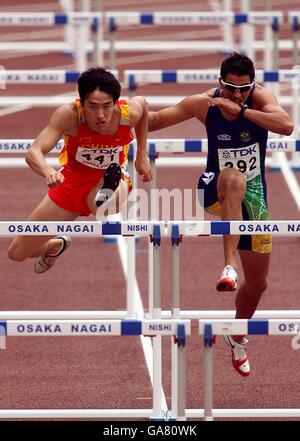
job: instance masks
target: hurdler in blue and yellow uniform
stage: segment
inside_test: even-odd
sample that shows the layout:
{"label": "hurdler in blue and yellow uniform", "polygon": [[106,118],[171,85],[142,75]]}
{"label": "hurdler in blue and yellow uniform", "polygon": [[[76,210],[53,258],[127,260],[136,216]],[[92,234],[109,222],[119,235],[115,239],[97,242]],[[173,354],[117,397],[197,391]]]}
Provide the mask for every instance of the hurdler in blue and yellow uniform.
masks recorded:
{"label": "hurdler in blue and yellow uniform", "polygon": [[[206,126],[208,141],[208,152],[206,169],[199,181],[198,188],[204,190],[204,208],[208,213],[221,216],[221,206],[217,196],[217,181],[220,171],[227,167],[232,167],[247,175],[246,191],[242,205],[243,220],[269,220],[265,175],[265,160],[268,131],[245,118],[240,118],[234,121],[226,120],[218,107],[209,107],[206,119]],[[272,240],[271,235],[256,235],[248,236],[242,235],[239,240],[238,249],[255,251],[261,253],[270,253],[272,248]],[[252,108],[252,101],[253,87],[246,102],[249,108]],[[214,94],[214,98],[220,96],[220,88],[217,88]]]}
{"label": "hurdler in blue and yellow uniform", "polygon": [[122,169],[122,179],[128,184],[129,192],[131,189],[131,183],[130,178],[125,169],[130,143],[133,139],[130,127],[128,104],[125,100],[119,100],[117,104],[120,110],[120,121],[117,132],[112,135],[101,135],[94,132],[89,129],[85,121],[84,109],[78,98],[75,103],[78,114],[78,134],[74,137],[67,135],[64,136],[64,146],[60,154],[59,159],[60,165],[64,168],[61,172],[67,179],[57,187],[49,189],[48,195],[56,204],[65,209],[72,212],[77,212],[84,216],[88,216],[91,212],[87,204],[87,198],[90,192],[102,178],[108,166],[112,163],[119,163]]}

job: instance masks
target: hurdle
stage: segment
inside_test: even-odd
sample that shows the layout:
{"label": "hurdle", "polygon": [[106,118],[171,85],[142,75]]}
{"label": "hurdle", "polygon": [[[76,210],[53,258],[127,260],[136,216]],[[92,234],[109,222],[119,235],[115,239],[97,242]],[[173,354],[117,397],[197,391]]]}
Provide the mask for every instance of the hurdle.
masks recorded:
{"label": "hurdle", "polygon": [[214,342],[214,336],[219,335],[291,335],[299,335],[300,325],[300,320],[295,318],[290,320],[278,319],[260,320],[250,319],[248,320],[244,319],[226,320],[222,319],[208,320],[199,320],[199,334],[203,336],[205,352],[204,367],[204,409],[201,413],[206,421],[211,421],[215,418],[264,418],[262,417],[291,418],[300,417],[300,409],[290,409],[286,408],[276,409],[213,409],[212,405],[213,401],[213,384],[212,371],[213,361],[212,350]]}
{"label": "hurdle", "polygon": [[[95,52],[110,51],[110,68],[115,69],[115,51],[125,51],[132,50],[136,51],[171,50],[192,50],[201,51],[208,50],[218,52],[225,45],[219,41],[198,41],[184,41],[179,45],[173,42],[148,42],[146,46],[144,42],[126,41],[115,42],[114,34],[117,26],[126,25],[202,25],[231,24],[244,25],[248,23],[267,26],[275,33],[278,29],[282,19],[281,11],[236,13],[230,12],[203,12],[199,13],[173,12],[166,12],[143,13],[131,12],[107,12],[103,17],[103,13],[81,12],[70,12],[66,14],[48,13],[1,13],[0,26],[11,26],[22,25],[39,26],[81,24],[77,33],[75,46],[79,70],[84,70],[86,66],[86,49],[94,51],[94,57],[102,65],[102,56],[95,54]],[[67,42],[36,42],[32,44],[23,42],[7,42],[0,45],[0,50],[11,51],[56,51],[73,52],[73,47]],[[92,30],[95,36],[92,42],[87,42],[83,27],[92,23]],[[109,29],[110,41],[102,41],[102,20],[106,23]],[[256,50],[266,50],[266,41],[253,42]],[[278,47],[287,48],[292,47],[289,42],[281,41]],[[226,52],[231,52],[233,47],[224,47]],[[274,48],[277,40],[274,33],[273,42]],[[83,39],[82,49],[79,43]],[[100,51],[98,45],[99,40],[101,44]]]}
{"label": "hurdle", "polygon": [[[79,71],[85,70],[87,66],[86,51],[88,44],[85,29],[87,25],[91,25],[91,29],[95,35],[94,39],[100,41],[102,37],[102,13],[86,12],[71,12],[63,14],[59,13],[19,13],[1,13],[0,26],[51,26],[55,25],[62,26],[74,25],[75,45],[75,55],[77,67]],[[32,44],[25,42],[18,42],[16,43],[6,42],[0,44],[0,51],[46,51],[62,51],[68,53],[74,53],[74,49],[68,42],[59,43],[61,42],[36,42]],[[100,52],[94,56],[98,63],[102,65],[102,51],[98,51]],[[93,44],[93,47],[98,48],[98,44]]]}
{"label": "hurdle", "polygon": [[[188,12],[184,11],[150,12],[145,13],[135,12],[114,12],[108,11],[105,16],[105,20],[109,30],[111,54],[110,55],[110,68],[116,68],[115,56],[115,52],[121,50],[121,44],[116,42],[115,35],[118,26],[158,25],[194,26],[209,25],[213,26],[220,25],[247,25],[247,24],[264,26],[270,29],[273,49],[275,54],[278,50],[277,46],[286,48],[286,44],[291,42],[278,42],[276,34],[282,21],[283,15],[280,11],[261,12],[251,11],[235,13],[230,11]],[[147,41],[147,45],[143,42],[124,41],[123,43],[127,45],[128,50],[141,50],[145,51],[162,50],[186,50],[209,51],[220,52],[220,47],[223,52],[228,53],[234,49],[232,46],[228,46],[228,40],[222,41],[214,41],[209,40],[194,42],[195,41],[173,42],[163,42]],[[248,51],[249,47],[253,47],[257,50],[264,50],[265,58],[269,57],[266,49],[270,49],[269,42],[270,33],[265,33],[265,41],[257,42],[252,42],[246,47],[241,48],[242,51]],[[292,48],[290,44],[287,45]]]}
{"label": "hurdle", "polygon": [[[10,316],[1,313],[0,328],[0,345],[5,348],[5,336],[84,335],[149,335],[154,338],[161,335],[176,336],[176,345],[172,351],[172,387],[172,413],[167,415],[172,420],[182,421],[188,418],[203,418],[208,421],[216,417],[291,417],[300,416],[300,409],[245,409],[241,410],[212,409],[212,389],[211,372],[212,354],[210,348],[212,335],[223,333],[236,334],[240,333],[259,334],[266,334],[267,323],[275,323],[280,335],[284,334],[282,324],[285,324],[284,333],[295,333],[300,327],[300,319],[291,318],[285,323],[284,318],[277,320],[243,320],[251,325],[241,327],[241,320],[217,320],[207,319],[198,321],[214,327],[205,327],[205,338],[207,355],[205,355],[205,409],[185,409],[185,337],[190,334],[190,322],[174,317],[179,315],[179,281],[177,267],[179,263],[178,247],[182,236],[197,237],[210,235],[237,234],[260,234],[291,235],[300,236],[300,221],[232,221],[164,222],[159,225],[161,236],[170,237],[173,250],[172,299],[172,320],[157,319],[123,320],[97,320],[81,313],[81,319],[42,319],[37,316],[46,312],[36,312],[35,319],[24,318],[24,311],[7,312]],[[9,221],[0,223],[0,236],[4,237],[21,234],[32,235],[39,234],[43,235],[67,233],[76,236],[96,237],[107,234],[126,235],[142,234],[156,236],[154,222],[71,222],[33,222]],[[117,411],[106,409],[42,409],[13,409],[0,409],[0,418],[106,418],[110,417],[123,418],[140,418],[161,419],[167,416],[160,409],[156,413],[154,405],[152,411],[148,409],[126,409]],[[199,334],[203,334],[203,326],[200,325]],[[223,324],[215,328],[217,322]],[[292,321],[294,328],[288,326]],[[154,394],[156,385],[153,381]],[[156,289],[156,295],[161,296]]]}
{"label": "hurdle", "polygon": [[[43,418],[56,417],[83,418],[88,416],[92,418],[117,417],[123,418],[148,417],[159,420],[163,419],[164,413],[162,397],[162,382],[161,355],[154,344],[157,337],[164,335],[173,335],[178,346],[178,357],[176,366],[172,366],[172,370],[178,368],[179,372],[171,375],[176,379],[176,384],[172,386],[176,392],[176,420],[185,420],[185,337],[190,334],[190,321],[174,320],[163,320],[159,319],[160,303],[160,236],[164,229],[164,223],[144,222],[32,222],[24,222],[11,221],[7,222],[0,222],[0,236],[31,235],[55,235],[64,233],[73,236],[79,236],[96,237],[110,235],[119,235],[128,236],[141,235],[148,236],[153,244],[154,265],[153,272],[153,282],[155,303],[154,315],[153,319],[136,319],[128,318],[124,320],[91,320],[91,312],[82,313],[75,323],[64,316],[64,312],[60,312],[60,320],[46,319],[41,320],[38,312],[34,320],[24,319],[26,312],[16,312],[0,313],[0,328],[2,339],[0,343],[5,348],[4,336],[37,335],[35,336],[50,335],[54,336],[61,335],[145,335],[153,338],[153,353],[158,360],[153,365],[153,410],[126,410],[122,413],[106,410],[92,410],[88,412],[83,410],[65,410],[61,412],[57,410],[42,411],[36,410],[31,411],[21,410],[15,413],[10,410],[0,411],[0,418],[27,418],[38,417]],[[41,312],[43,318],[45,313]],[[130,293],[133,298],[134,293]]]}
{"label": "hurdle", "polygon": [[[201,318],[198,322],[199,334],[203,337],[204,347],[204,372],[203,376],[204,390],[204,409],[186,409],[186,417],[202,418],[206,421],[211,421],[215,418],[261,418],[265,417],[288,418],[300,417],[300,409],[290,409],[286,408],[278,409],[213,409],[213,357],[212,350],[216,335],[299,335],[300,325],[300,311],[291,311],[288,317],[289,311],[280,311],[276,318],[267,318],[268,314],[262,319],[226,319],[223,311],[219,311],[218,317],[211,319],[212,311],[197,311]],[[177,248],[177,255],[173,257],[172,279],[176,280],[175,285],[179,286],[179,280],[175,278],[179,271],[179,247],[182,237],[189,236],[195,237],[231,234],[268,234],[284,236],[289,235],[300,236],[300,222],[296,221],[213,221],[191,222],[187,221],[179,222],[166,222],[166,235],[171,235],[173,247]],[[180,317],[179,306],[179,289],[173,286],[172,297],[173,313]],[[176,363],[176,356],[172,353],[172,361]],[[196,318],[197,313],[192,317]]]}
{"label": "hurdle", "polygon": [[[178,388],[178,412],[176,420],[185,420],[185,343],[186,335],[190,335],[190,322],[181,320],[93,320],[62,320],[33,320],[13,319],[3,320],[1,317],[0,324],[0,349],[6,349],[5,340],[6,336],[22,337],[23,336],[33,336],[37,337],[50,336],[54,337],[65,336],[135,336],[142,335],[153,338],[159,335],[172,335],[178,346],[178,371],[176,376],[177,380],[176,388]],[[42,409],[44,410],[34,409],[27,410],[21,409],[0,409],[0,418],[97,418],[149,418],[152,420],[164,420],[164,415],[162,409],[157,413],[148,409],[124,409],[118,411],[113,409]],[[156,383],[153,383],[153,400],[155,400],[157,393],[160,397],[160,391],[156,391]]]}
{"label": "hurdle", "polygon": [[[207,50],[218,52],[223,47],[226,53],[231,52],[235,48],[227,42],[229,38],[225,38],[225,45],[219,41],[183,41],[179,46],[175,41],[163,42],[148,41],[146,46],[144,42],[132,41],[115,41],[114,35],[118,26],[127,25],[195,25],[223,25],[227,26],[235,24],[243,26],[256,25],[265,26],[265,34],[264,41],[254,41],[245,47],[244,41],[238,50],[246,52],[252,47],[256,50],[264,50],[267,68],[272,68],[272,61],[271,52],[274,51],[274,63],[273,67],[277,68],[278,49],[291,50],[296,54],[298,49],[297,31],[299,15],[295,12],[289,12],[288,17],[292,25],[293,41],[285,40],[278,41],[278,32],[283,19],[283,14],[279,11],[262,12],[256,11],[250,11],[235,13],[227,11],[223,12],[172,12],[161,12],[144,13],[132,12],[107,12],[107,14],[86,12],[77,13],[69,12],[65,14],[5,13],[1,15],[0,26],[23,25],[29,25],[40,26],[57,24],[69,26],[71,24],[78,25],[79,16],[84,21],[83,25],[92,24],[93,42],[87,42],[84,34],[75,39],[84,38],[85,44],[83,44],[84,50],[94,51],[94,58],[98,64],[102,64],[102,51],[110,51],[110,68],[115,69],[115,51],[176,50],[180,49],[184,50],[201,51]],[[0,51],[53,51],[74,52],[73,45],[68,42],[31,42],[7,42],[0,45]],[[80,70],[84,70],[86,66],[85,56],[78,43],[76,49]],[[109,31],[110,41],[103,41],[101,21],[105,22]],[[293,56],[297,62],[297,55]],[[99,41],[101,43],[99,51]],[[89,18],[93,21],[88,22]]]}

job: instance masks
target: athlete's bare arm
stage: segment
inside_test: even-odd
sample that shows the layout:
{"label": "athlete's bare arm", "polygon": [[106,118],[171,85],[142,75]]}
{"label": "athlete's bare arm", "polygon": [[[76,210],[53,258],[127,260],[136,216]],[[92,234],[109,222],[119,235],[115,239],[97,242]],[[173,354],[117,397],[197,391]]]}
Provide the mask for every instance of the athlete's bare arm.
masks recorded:
{"label": "athlete's bare arm", "polygon": [[148,121],[148,107],[145,98],[140,96],[137,96],[128,101],[130,120],[130,124],[135,130],[137,145],[137,152],[135,164],[136,169],[139,174],[143,176],[144,181],[148,182],[152,180],[152,173],[148,157],[147,150]]}
{"label": "athlete's bare arm", "polygon": [[266,129],[282,135],[289,135],[293,132],[294,126],[292,121],[287,113],[278,103],[276,98],[272,92],[260,86],[255,87],[253,95],[253,109],[247,109],[244,113],[244,117]]}
{"label": "athlete's bare arm", "polygon": [[206,117],[208,108],[208,103],[211,98],[211,91],[201,94],[193,95],[186,98],[174,106],[163,109],[156,112],[149,112],[149,130],[152,131],[161,129],[182,122],[191,118],[196,117],[201,123],[205,124]]}
{"label": "athlete's bare arm", "polygon": [[37,137],[27,153],[25,158],[28,165],[37,173],[46,179],[46,182],[49,187],[55,187],[61,183],[64,178],[62,174],[57,172],[54,168],[47,164],[45,157],[55,146],[64,134],[76,135],[78,126],[77,119],[77,115],[73,105],[72,104],[68,104],[62,106],[55,110],[50,118],[48,125],[43,129]]}

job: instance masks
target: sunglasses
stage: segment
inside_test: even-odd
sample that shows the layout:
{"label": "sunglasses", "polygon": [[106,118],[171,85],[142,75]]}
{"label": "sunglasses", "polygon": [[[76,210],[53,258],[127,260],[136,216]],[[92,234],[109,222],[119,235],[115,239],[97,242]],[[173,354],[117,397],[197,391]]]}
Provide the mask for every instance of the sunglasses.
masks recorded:
{"label": "sunglasses", "polygon": [[249,84],[240,85],[240,86],[234,84],[228,83],[224,81],[220,78],[220,84],[226,89],[231,92],[239,92],[241,93],[250,91],[253,87],[255,83],[255,81]]}

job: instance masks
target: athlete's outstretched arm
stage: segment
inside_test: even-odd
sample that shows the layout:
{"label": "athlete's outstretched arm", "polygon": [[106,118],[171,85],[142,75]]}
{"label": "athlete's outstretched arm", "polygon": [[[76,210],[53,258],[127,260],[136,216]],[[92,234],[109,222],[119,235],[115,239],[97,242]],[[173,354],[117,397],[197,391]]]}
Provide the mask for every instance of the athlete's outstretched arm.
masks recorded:
{"label": "athlete's outstretched arm", "polygon": [[244,117],[266,129],[279,134],[284,135],[291,135],[293,131],[294,127],[293,123],[291,119],[287,113],[278,103],[276,98],[273,93],[268,90],[264,88],[260,88],[257,92],[255,99],[255,109],[247,109],[244,113]]}
{"label": "athlete's outstretched arm", "polygon": [[154,112],[153,111],[149,112],[149,131],[153,131],[161,129],[184,121],[194,117],[198,118],[201,122],[205,123],[206,116],[208,107],[208,101],[210,100],[210,96],[206,93],[205,94],[201,94],[190,96],[181,101],[177,105],[173,106]]}
{"label": "athlete's outstretched arm", "polygon": [[70,109],[65,106],[61,106],[53,112],[48,124],[39,134],[30,148],[27,153],[25,159],[30,168],[40,175],[45,178],[46,182],[49,187],[54,187],[60,184],[64,178],[62,174],[58,172],[46,162],[45,157],[56,145],[66,131],[66,129],[70,124],[71,117],[72,115]]}
{"label": "athlete's outstretched arm", "polygon": [[147,150],[148,122],[148,108],[147,103],[144,97],[140,96],[136,96],[129,101],[129,107],[130,121],[131,127],[134,127],[136,136],[137,146],[137,152],[135,164],[136,169],[139,174],[143,176],[143,180],[147,182],[152,181],[152,172],[148,157]]}

